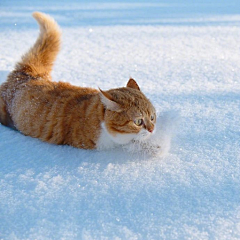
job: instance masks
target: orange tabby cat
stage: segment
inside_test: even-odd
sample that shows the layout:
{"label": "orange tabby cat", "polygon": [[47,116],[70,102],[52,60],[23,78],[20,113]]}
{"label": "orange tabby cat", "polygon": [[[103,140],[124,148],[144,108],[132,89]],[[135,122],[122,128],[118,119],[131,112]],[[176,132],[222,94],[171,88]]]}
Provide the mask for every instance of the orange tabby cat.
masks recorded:
{"label": "orange tabby cat", "polygon": [[140,90],[135,80],[131,79],[128,82],[126,87],[105,91],[87,88],[73,86],[67,83],[59,82],[52,82],[50,75],[54,61],[60,48],[60,30],[56,22],[49,16],[43,13],[35,12],[32,16],[38,21],[40,28],[40,34],[34,46],[23,56],[21,61],[15,65],[15,69],[9,75],[7,81],[0,86],[0,122],[5,125],[15,128],[24,134],[30,136],[35,137],[47,142],[57,144],[67,144],[75,147],[87,149],[92,149],[96,148],[101,149],[113,147],[117,144],[126,144],[134,140],[142,140],[147,138],[153,133],[156,120],[155,110],[151,103]]}

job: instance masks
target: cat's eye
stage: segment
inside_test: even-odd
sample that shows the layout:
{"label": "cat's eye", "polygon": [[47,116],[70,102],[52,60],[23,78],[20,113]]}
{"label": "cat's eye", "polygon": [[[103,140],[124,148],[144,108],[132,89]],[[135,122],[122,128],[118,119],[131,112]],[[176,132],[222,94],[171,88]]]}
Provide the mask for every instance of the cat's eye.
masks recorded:
{"label": "cat's eye", "polygon": [[137,118],[139,119],[135,119],[134,122],[137,126],[139,126],[143,125],[143,119]]}
{"label": "cat's eye", "polygon": [[151,119],[150,117],[151,121],[154,121],[155,117],[154,115],[151,115]]}

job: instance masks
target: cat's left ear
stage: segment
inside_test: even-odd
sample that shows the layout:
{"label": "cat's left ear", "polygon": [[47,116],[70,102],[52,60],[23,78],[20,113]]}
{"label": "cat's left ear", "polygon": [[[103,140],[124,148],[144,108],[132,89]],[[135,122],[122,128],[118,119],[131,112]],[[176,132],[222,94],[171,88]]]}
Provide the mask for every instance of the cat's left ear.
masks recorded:
{"label": "cat's left ear", "polygon": [[121,112],[122,110],[121,106],[113,100],[110,94],[104,91],[99,88],[100,92],[100,97],[101,101],[105,107],[109,110],[117,112]]}
{"label": "cat's left ear", "polygon": [[140,88],[136,82],[133,78],[130,78],[128,82],[126,87],[127,87],[139,90],[140,92]]}

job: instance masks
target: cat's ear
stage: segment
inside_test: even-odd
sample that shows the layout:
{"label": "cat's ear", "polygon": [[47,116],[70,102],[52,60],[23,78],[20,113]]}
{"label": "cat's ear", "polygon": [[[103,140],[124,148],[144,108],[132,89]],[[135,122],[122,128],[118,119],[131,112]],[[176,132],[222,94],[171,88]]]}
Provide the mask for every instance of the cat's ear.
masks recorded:
{"label": "cat's ear", "polygon": [[99,88],[100,92],[100,97],[101,101],[105,107],[109,110],[117,112],[121,112],[122,110],[120,105],[114,101],[113,100],[110,94],[104,91]]}
{"label": "cat's ear", "polygon": [[139,90],[140,92],[140,88],[136,82],[133,78],[130,78],[127,84],[127,87]]}

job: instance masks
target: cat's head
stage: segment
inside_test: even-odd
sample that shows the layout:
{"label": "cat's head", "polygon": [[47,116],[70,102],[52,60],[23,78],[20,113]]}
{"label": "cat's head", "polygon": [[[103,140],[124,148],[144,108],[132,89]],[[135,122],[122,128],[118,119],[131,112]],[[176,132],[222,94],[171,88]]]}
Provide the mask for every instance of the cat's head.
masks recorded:
{"label": "cat's head", "polygon": [[113,141],[120,144],[125,144],[133,140],[138,140],[140,141],[146,139],[152,135],[155,129],[156,119],[156,113],[155,109],[149,100],[145,96],[141,91],[138,85],[135,80],[131,78],[128,82],[126,87],[104,91],[100,90],[100,97],[102,102],[105,107],[104,122],[104,126],[110,135]]}

